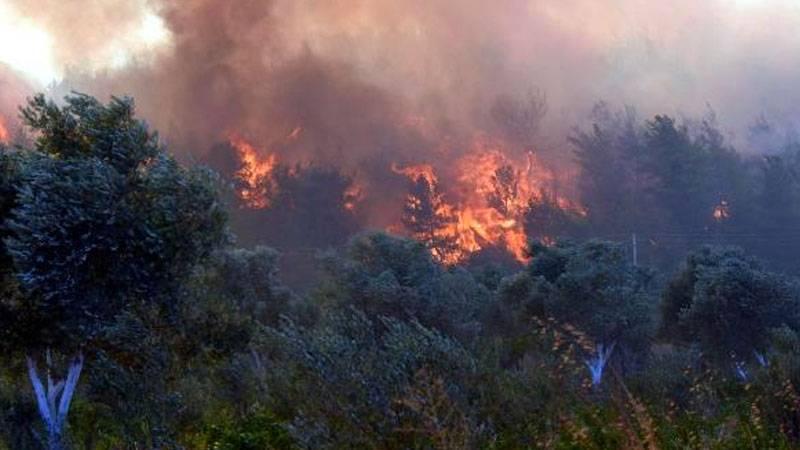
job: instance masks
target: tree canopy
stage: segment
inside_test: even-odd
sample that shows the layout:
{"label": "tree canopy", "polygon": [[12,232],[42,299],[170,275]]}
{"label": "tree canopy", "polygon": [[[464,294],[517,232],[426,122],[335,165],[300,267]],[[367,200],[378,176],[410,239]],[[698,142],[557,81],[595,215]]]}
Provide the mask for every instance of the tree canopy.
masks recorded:
{"label": "tree canopy", "polygon": [[226,239],[225,214],[217,200],[213,175],[205,170],[182,168],[160,145],[156,134],[149,131],[146,124],[135,117],[132,99],[113,99],[107,106],[88,96],[77,94],[66,98],[64,107],[37,96],[21,111],[26,123],[36,136],[35,149],[4,153],[3,159],[18,162],[18,169],[14,174],[14,205],[4,218],[8,235],[4,241],[6,253],[12,258],[16,278],[25,298],[11,309],[22,317],[37,317],[52,326],[41,326],[36,340],[49,346],[70,342],[79,345],[95,335],[125,309],[140,304],[161,302],[166,307],[176,283],[202,258]]}

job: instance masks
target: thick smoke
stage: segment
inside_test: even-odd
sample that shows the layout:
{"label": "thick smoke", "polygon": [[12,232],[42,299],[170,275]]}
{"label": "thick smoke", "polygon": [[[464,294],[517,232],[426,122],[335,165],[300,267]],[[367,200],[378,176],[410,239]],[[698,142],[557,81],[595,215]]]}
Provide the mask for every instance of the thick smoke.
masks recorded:
{"label": "thick smoke", "polygon": [[[748,131],[757,117],[765,117],[772,128],[789,128],[800,115],[798,93],[792,85],[800,69],[793,59],[800,49],[796,34],[800,9],[787,1],[677,0],[672,2],[571,0],[403,0],[238,0],[129,0],[99,1],[9,0],[18,11],[52,33],[59,65],[65,69],[64,80],[50,91],[56,97],[74,89],[102,96],[127,94],[135,97],[141,112],[181,156],[207,162],[211,148],[236,133],[262,149],[277,152],[283,161],[333,164],[361,179],[381,206],[401,202],[402,180],[386,181],[390,165],[427,162],[447,166],[476,134],[486,133],[508,139],[520,153],[532,148],[552,165],[568,164],[573,158],[565,137],[598,100],[637,107],[643,117],[656,113],[698,115],[714,107],[725,130],[741,148],[767,143],[769,138],[748,139]],[[547,111],[533,134],[521,136],[499,118],[509,99],[546,99]],[[143,43],[136,39],[140,26],[159,17],[168,34],[162,43]]]}
{"label": "thick smoke", "polygon": [[26,81],[22,75],[16,72],[4,64],[0,63],[0,125],[3,130],[1,133],[8,133],[19,130],[17,118],[18,107],[23,103],[32,90],[32,86]]}
{"label": "thick smoke", "polygon": [[[792,120],[797,113],[797,96],[790,87],[800,68],[791,61],[799,46],[794,32],[800,13],[790,2],[696,1],[653,2],[638,0],[599,2],[591,0],[505,0],[501,2],[426,0],[341,0],[337,1],[287,0],[221,2],[209,0],[131,0],[67,2],[48,0],[17,0],[12,2],[22,15],[32,18],[55,36],[55,54],[68,72],[61,89],[75,88],[99,94],[126,93],[136,96],[144,113],[172,140],[201,153],[208,142],[234,129],[266,144],[301,123],[308,132],[307,147],[322,159],[341,158],[341,151],[362,156],[395,145],[405,119],[422,116],[442,134],[457,136],[477,130],[493,131],[488,111],[499,94],[517,95],[536,88],[546,92],[550,107],[541,147],[563,147],[563,134],[599,99],[638,106],[645,113],[660,112],[698,114],[709,104],[723,112],[722,120],[737,132],[762,112],[776,120]],[[147,52],[135,50],[123,70],[99,67],[130,40],[148,13],[161,17],[170,33],[169,43]]]}

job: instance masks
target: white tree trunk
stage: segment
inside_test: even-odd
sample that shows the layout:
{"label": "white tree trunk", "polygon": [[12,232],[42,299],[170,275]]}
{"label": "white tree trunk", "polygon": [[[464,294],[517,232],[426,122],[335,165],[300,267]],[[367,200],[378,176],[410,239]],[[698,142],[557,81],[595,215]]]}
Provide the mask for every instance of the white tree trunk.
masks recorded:
{"label": "white tree trunk", "polygon": [[66,379],[55,382],[51,376],[49,365],[49,355],[46,380],[47,384],[46,388],[37,371],[36,363],[31,357],[27,357],[28,372],[33,388],[39,413],[44,423],[47,434],[47,446],[49,450],[63,450],[63,433],[69,408],[84,362],[83,355],[79,354],[70,364]]}
{"label": "white tree trunk", "polygon": [[605,367],[615,347],[615,342],[611,342],[613,343],[607,347],[602,343],[597,345],[596,354],[589,358],[585,363],[590,372],[591,376],[592,385],[597,386],[601,383]]}

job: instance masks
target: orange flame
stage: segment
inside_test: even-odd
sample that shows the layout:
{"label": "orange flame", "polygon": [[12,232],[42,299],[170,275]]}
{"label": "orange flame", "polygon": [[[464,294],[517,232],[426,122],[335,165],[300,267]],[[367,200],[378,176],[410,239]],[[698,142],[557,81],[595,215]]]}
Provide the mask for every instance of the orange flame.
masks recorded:
{"label": "orange flame", "polygon": [[391,170],[395,173],[403,175],[414,181],[421,177],[425,178],[429,185],[436,185],[438,182],[438,178],[435,173],[434,169],[431,165],[427,164],[413,165],[402,168],[396,163],[392,163]]}
{"label": "orange flame", "polygon": [[10,142],[10,134],[7,126],[3,117],[1,115],[0,117],[0,143],[6,144]]}
{"label": "orange flame", "polygon": [[230,137],[230,143],[239,153],[241,167],[235,174],[245,185],[239,192],[240,197],[247,207],[258,209],[268,208],[271,202],[269,196],[276,188],[275,181],[272,176],[278,161],[276,153],[269,153],[265,157],[261,157],[253,145],[242,138],[234,135]]}
{"label": "orange flame", "polygon": [[[279,188],[275,175],[275,171],[278,166],[279,160],[277,153],[271,152],[263,156],[251,143],[234,133],[229,136],[230,145],[236,149],[239,157],[240,168],[234,175],[243,185],[238,193],[240,198],[244,203],[243,207],[255,209],[266,209],[272,206],[272,201]],[[359,203],[364,199],[365,188],[354,180],[345,190],[342,195],[342,206],[349,211],[354,211]],[[303,127],[297,126],[282,140],[288,142],[297,139],[303,131]],[[298,167],[293,167],[284,172],[291,177],[297,176]]]}
{"label": "orange flame", "polygon": [[364,196],[364,188],[357,182],[353,181],[343,193],[343,205],[346,210],[350,211],[354,211],[359,203],[363,200]]}
{"label": "orange flame", "polygon": [[[480,136],[473,140],[470,151],[453,163],[455,187],[448,191],[449,197],[458,199],[454,204],[444,202],[437,208],[437,213],[448,218],[441,227],[433,233],[443,241],[452,241],[455,247],[448,252],[432,249],[437,259],[446,264],[455,264],[463,261],[471,254],[491,246],[500,246],[506,249],[521,262],[527,261],[527,238],[524,228],[524,217],[531,200],[540,200],[544,192],[551,190],[556,181],[556,175],[547,168],[530,152],[523,158],[514,159],[504,142]],[[423,176],[430,186],[438,186],[439,179],[434,168],[428,163],[401,168],[394,163],[392,170],[414,181]],[[557,205],[561,208],[582,216],[586,216],[586,211],[566,198],[553,194]],[[411,203],[416,199],[408,198]]]}
{"label": "orange flame", "polygon": [[730,218],[730,210],[729,205],[727,201],[723,199],[720,203],[713,208],[712,216],[717,222],[721,222],[726,220]]}

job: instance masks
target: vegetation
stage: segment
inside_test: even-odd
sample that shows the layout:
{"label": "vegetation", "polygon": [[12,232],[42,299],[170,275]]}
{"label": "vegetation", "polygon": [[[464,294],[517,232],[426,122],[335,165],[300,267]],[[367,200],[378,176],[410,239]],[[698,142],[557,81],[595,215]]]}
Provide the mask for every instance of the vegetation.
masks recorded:
{"label": "vegetation", "polygon": [[[233,245],[216,179],[208,170],[181,167],[135,115],[131,99],[115,99],[104,105],[89,97],[74,94],[62,107],[36,96],[22,112],[36,140],[30,148],[5,148],[0,153],[1,283],[0,449],[167,449],[408,448],[419,449],[798,448],[800,438],[800,283],[734,246],[689,246],[678,266],[636,264],[626,246],[585,236],[654,229],[656,220],[714,226],[710,209],[719,198],[707,195],[708,182],[730,199],[758,199],[760,190],[783,193],[785,178],[770,175],[759,189],[726,182],[746,166],[705,122],[693,130],[659,116],[640,130],[632,116],[600,112],[592,132],[576,132],[588,216],[557,215],[557,204],[536,205],[527,219],[532,230],[541,222],[574,238],[529,245],[530,260],[520,269],[510,265],[442,266],[425,243],[376,232],[364,232],[319,255],[320,277],[307,292],[295,293],[283,283],[278,252],[265,247],[238,248]],[[317,179],[344,187],[337,176],[308,167],[306,179],[286,196],[301,196]],[[314,204],[301,202],[293,217],[272,218],[288,228],[294,220],[313,221]],[[789,173],[790,160],[767,159],[762,168],[772,174]],[[765,221],[778,220],[777,209],[763,203]],[[438,220],[434,203],[421,205],[432,222]],[[499,105],[496,114],[509,114],[524,105]],[[643,209],[657,199],[661,212]],[[431,193],[421,177],[414,186]],[[727,172],[713,179],[710,169]]]}

